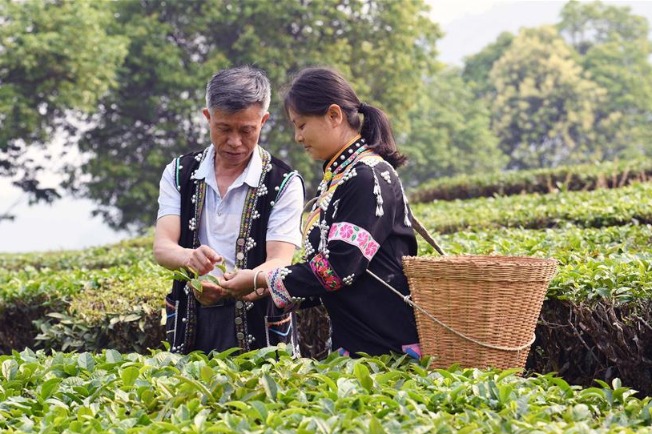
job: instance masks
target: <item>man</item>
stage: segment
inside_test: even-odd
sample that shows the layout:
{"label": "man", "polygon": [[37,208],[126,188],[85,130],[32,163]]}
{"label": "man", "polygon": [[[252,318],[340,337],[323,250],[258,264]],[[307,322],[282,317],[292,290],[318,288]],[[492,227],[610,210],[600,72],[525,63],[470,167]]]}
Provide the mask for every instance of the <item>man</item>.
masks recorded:
{"label": "man", "polygon": [[[210,273],[216,276],[222,274],[214,265],[223,263],[228,270],[245,268],[264,271],[290,264],[295,250],[300,244],[300,222],[304,196],[303,181],[289,166],[272,156],[258,145],[261,129],[269,117],[270,83],[263,71],[249,66],[243,66],[223,70],[214,75],[208,83],[203,114],[208,123],[212,144],[202,151],[190,153],[175,159],[166,167],[160,183],[159,208],[154,241],[154,257],[159,264],[170,269],[188,268],[202,275]],[[196,291],[184,282],[175,281],[171,292],[166,298],[166,333],[173,352],[225,350],[236,346],[245,351],[262,347],[266,341],[264,317],[271,306],[268,297],[247,301],[231,299],[221,288],[207,280],[202,280],[203,291]]]}

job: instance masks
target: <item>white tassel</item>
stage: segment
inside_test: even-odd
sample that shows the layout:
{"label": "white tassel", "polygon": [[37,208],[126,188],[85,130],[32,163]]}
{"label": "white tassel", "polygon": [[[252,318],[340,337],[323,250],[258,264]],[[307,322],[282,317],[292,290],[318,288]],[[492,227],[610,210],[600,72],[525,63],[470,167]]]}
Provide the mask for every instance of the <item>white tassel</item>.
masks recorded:
{"label": "white tassel", "polygon": [[376,175],[375,170],[371,169],[374,176],[374,184],[373,193],[375,194],[377,203],[376,211],[375,216],[380,217],[384,215],[382,194],[381,193],[381,189]]}

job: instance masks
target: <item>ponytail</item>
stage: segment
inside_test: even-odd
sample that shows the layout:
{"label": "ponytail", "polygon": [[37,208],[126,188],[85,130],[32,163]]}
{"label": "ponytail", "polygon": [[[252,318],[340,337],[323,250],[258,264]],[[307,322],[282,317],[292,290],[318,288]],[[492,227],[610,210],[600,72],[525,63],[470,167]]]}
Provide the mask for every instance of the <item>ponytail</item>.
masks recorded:
{"label": "ponytail", "polygon": [[397,168],[405,164],[407,158],[398,151],[389,120],[385,113],[379,109],[361,102],[358,108],[358,112],[363,115],[363,119],[360,133],[370,147],[395,168]]}
{"label": "ponytail", "polygon": [[[405,163],[407,158],[398,152],[397,147],[388,118],[384,112],[379,109],[361,102],[348,82],[336,71],[328,68],[314,67],[301,70],[293,80],[284,97],[284,106],[287,115],[289,109],[304,115],[314,115],[321,116],[325,114],[331,104],[336,104],[342,109],[350,126],[361,134],[368,146],[376,152],[396,169]],[[359,116],[363,117],[362,123]]]}

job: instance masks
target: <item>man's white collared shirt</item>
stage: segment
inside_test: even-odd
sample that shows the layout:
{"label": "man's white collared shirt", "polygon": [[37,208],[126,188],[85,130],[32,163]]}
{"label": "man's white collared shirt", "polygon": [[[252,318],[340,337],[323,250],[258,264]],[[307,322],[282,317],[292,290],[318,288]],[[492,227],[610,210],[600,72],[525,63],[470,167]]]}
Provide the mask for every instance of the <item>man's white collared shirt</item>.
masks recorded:
{"label": "man's white collared shirt", "polygon": [[[238,176],[222,198],[217,187],[214,164],[215,150],[211,144],[207,155],[194,174],[193,179],[204,179],[207,185],[205,203],[199,227],[199,239],[201,244],[211,246],[218,254],[223,255],[228,271],[235,267],[235,249],[248,187],[257,187],[262,171],[262,162],[258,147],[255,148],[251,158],[243,173]],[[291,243],[299,249],[301,242],[300,226],[304,195],[302,183],[298,177],[293,176],[283,193],[277,198],[271,212],[267,229],[266,241],[279,241]],[[160,183],[158,219],[166,215],[180,215],[180,193],[175,187],[175,175],[174,160],[165,167]],[[268,200],[274,200],[276,192],[271,191],[264,197]]]}

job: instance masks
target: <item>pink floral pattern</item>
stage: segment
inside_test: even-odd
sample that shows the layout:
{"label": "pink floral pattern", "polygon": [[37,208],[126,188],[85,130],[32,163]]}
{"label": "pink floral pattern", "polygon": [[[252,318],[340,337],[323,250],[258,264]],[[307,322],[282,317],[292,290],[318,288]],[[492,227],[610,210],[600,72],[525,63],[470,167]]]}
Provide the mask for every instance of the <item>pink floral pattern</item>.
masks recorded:
{"label": "pink floral pattern", "polygon": [[343,241],[358,248],[366,259],[370,261],[379,249],[379,245],[373,238],[368,231],[354,224],[346,222],[339,222],[332,225],[329,232],[328,241],[337,240]]}
{"label": "pink floral pattern", "polygon": [[318,253],[309,262],[311,269],[324,288],[329,291],[336,291],[342,288],[343,283],[339,276],[335,272],[332,268],[327,258],[322,253]]}

